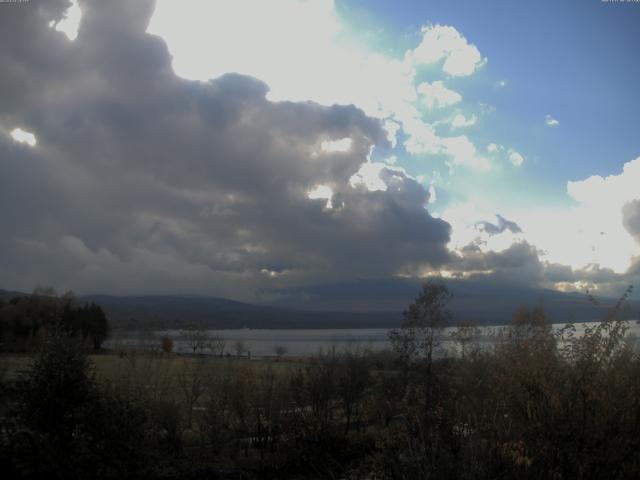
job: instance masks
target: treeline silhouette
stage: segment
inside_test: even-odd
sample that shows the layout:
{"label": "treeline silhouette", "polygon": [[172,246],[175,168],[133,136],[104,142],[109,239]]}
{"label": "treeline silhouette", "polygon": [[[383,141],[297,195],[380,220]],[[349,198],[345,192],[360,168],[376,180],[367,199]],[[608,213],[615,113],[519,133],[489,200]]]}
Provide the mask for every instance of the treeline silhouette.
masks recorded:
{"label": "treeline silhouette", "polygon": [[177,356],[166,353],[127,354],[123,371],[99,382],[88,354],[88,345],[62,325],[52,321],[28,374],[19,381],[3,378],[0,428],[2,471],[14,478],[202,478],[231,479],[336,478],[371,479],[632,479],[640,476],[640,359],[626,321],[616,318],[630,292],[630,288],[602,321],[581,331],[571,324],[554,331],[540,306],[519,308],[509,328],[495,333],[489,343],[472,323],[459,327],[454,336],[457,347],[455,354],[445,354],[442,330],[452,318],[446,306],[451,297],[445,285],[428,281],[404,315],[402,327],[390,332],[392,352],[374,353],[357,348],[344,352],[330,351],[302,361],[265,361]]}
{"label": "treeline silhouette", "polygon": [[59,297],[52,288],[36,288],[32,295],[15,297],[6,302],[0,299],[0,348],[5,351],[24,352],[35,351],[40,347],[52,328],[62,329],[73,337],[77,337],[91,345],[94,350],[99,350],[109,334],[109,324],[106,316],[102,308],[94,303],[87,303],[83,305],[77,305],[73,293],[67,293]]}

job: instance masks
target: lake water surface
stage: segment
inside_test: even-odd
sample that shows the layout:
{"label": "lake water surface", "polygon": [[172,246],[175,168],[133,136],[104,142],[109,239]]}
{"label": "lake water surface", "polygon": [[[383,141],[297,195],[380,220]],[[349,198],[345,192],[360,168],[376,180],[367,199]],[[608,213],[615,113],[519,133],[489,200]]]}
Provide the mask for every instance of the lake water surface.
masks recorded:
{"label": "lake water surface", "polygon": [[[249,352],[254,357],[275,356],[276,347],[283,347],[288,356],[308,356],[334,349],[339,352],[357,349],[368,349],[374,351],[379,351],[391,348],[388,338],[389,329],[373,328],[358,329],[246,329],[208,330],[207,335],[211,338],[222,336],[225,341],[225,354],[235,354],[237,342],[243,343],[245,355]],[[118,344],[147,346],[151,348],[159,347],[162,337],[166,336],[173,339],[175,353],[190,353],[190,348],[180,329],[150,332],[121,332],[109,340],[107,346],[115,348]],[[492,344],[495,336],[503,327],[485,327],[479,327],[479,336],[475,339],[488,347]],[[450,338],[456,327],[444,329],[442,346],[453,353],[459,350],[459,344]],[[634,320],[628,322],[629,328],[628,334],[640,337],[640,324]],[[579,336],[585,328],[594,327],[596,323],[576,323],[576,332]],[[553,324],[554,329],[561,329],[565,324]]]}

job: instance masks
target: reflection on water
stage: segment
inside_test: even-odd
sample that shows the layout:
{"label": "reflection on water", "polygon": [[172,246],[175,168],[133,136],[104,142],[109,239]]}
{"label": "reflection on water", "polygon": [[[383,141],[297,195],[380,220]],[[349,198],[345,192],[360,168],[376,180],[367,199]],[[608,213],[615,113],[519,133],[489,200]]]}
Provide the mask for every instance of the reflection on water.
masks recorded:
{"label": "reflection on water", "polygon": [[[241,343],[245,355],[249,352],[252,357],[275,356],[277,347],[283,347],[286,356],[307,356],[334,349],[338,352],[357,349],[368,349],[374,351],[379,351],[390,348],[388,337],[388,329],[372,328],[366,329],[247,329],[213,330],[207,331],[208,337],[222,336],[225,341],[224,352],[232,355],[236,354],[237,344]],[[119,344],[146,346],[152,348],[159,348],[162,337],[167,336],[173,339],[175,353],[190,353],[191,349],[180,330],[167,330],[150,332],[120,332],[107,342],[107,347],[114,347]],[[477,333],[472,340],[478,342],[486,348],[490,347],[505,326],[484,326],[477,328]],[[442,349],[455,355],[460,349],[460,344],[452,338],[457,328],[453,327],[443,330]],[[627,322],[629,326],[628,335],[640,338],[640,325],[636,320]],[[575,323],[577,337],[588,327],[594,327],[596,323]],[[554,331],[561,328],[566,324],[553,324]],[[206,347],[203,353],[208,353]]]}

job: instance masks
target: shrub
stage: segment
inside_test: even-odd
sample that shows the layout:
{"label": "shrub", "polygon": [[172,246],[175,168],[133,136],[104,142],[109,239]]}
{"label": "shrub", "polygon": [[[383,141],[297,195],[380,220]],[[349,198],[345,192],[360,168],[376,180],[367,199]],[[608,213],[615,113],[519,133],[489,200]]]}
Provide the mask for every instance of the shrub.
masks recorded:
{"label": "shrub", "polygon": [[161,348],[166,354],[172,353],[174,345],[173,339],[171,338],[172,337],[164,336],[161,341]]}

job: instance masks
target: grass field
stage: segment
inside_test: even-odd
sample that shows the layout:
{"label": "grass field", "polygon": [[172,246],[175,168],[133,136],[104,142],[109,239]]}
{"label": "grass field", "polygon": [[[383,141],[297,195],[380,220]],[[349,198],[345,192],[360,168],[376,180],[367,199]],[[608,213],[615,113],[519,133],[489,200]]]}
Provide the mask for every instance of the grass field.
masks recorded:
{"label": "grass field", "polygon": [[[224,376],[242,371],[257,377],[267,373],[280,377],[288,374],[304,365],[305,360],[291,357],[279,359],[275,358],[252,359],[231,357],[197,356],[129,351],[125,354],[113,352],[89,355],[98,383],[102,385],[155,397],[159,395],[171,397],[180,396],[185,390],[193,390],[195,383],[217,383]],[[27,375],[35,358],[34,354],[24,354],[9,353],[0,355],[0,378],[7,380],[16,380]]]}

